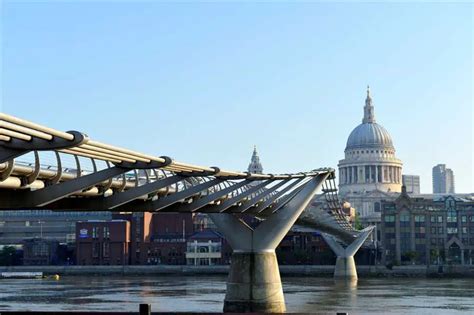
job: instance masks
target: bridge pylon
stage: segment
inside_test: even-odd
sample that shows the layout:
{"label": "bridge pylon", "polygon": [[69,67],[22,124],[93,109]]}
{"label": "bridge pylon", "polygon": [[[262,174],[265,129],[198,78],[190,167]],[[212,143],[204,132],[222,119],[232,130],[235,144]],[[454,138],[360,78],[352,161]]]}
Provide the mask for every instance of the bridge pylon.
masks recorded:
{"label": "bridge pylon", "polygon": [[233,214],[208,214],[231,246],[233,250],[224,303],[224,312],[269,312],[280,313],[286,310],[284,297],[275,249],[310,202],[317,190],[330,174],[325,173],[310,179],[292,199],[277,211],[271,214],[255,228],[252,228],[243,221]]}
{"label": "bridge pylon", "polygon": [[363,244],[368,237],[372,232],[375,226],[370,226],[361,231],[361,232],[355,239],[351,244],[344,248],[341,244],[336,241],[333,236],[325,233],[321,233],[326,242],[333,251],[337,256],[334,274],[334,278],[339,279],[355,280],[358,278],[357,271],[354,259],[354,255]]}

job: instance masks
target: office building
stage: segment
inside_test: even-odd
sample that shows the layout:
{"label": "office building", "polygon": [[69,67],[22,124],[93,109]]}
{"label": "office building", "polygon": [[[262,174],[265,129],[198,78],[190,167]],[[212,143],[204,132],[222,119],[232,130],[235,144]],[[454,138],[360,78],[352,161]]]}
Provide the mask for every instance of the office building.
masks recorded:
{"label": "office building", "polygon": [[403,184],[406,188],[406,192],[411,195],[419,195],[420,193],[420,177],[417,175],[402,175],[402,182]]}

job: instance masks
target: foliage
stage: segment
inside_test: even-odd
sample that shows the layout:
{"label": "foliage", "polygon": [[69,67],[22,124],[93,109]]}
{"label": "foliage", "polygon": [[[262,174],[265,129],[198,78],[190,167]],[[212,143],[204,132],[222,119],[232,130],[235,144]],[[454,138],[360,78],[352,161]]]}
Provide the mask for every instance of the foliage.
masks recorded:
{"label": "foliage", "polygon": [[357,230],[362,230],[364,228],[360,220],[360,218],[358,214],[356,212],[354,219],[354,228]]}
{"label": "foliage", "polygon": [[403,255],[405,259],[413,263],[413,261],[414,263],[419,256],[419,253],[415,251],[408,251],[403,254]]}
{"label": "foliage", "polygon": [[12,246],[4,246],[0,252],[0,265],[4,266],[8,266],[15,265],[19,264],[19,259],[16,248]]}

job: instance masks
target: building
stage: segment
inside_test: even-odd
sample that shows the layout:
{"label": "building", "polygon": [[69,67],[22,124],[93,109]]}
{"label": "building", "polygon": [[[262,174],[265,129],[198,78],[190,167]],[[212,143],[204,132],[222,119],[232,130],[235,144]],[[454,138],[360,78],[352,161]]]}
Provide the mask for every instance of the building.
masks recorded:
{"label": "building", "polygon": [[449,193],[451,194],[455,193],[454,173],[451,169],[447,168],[445,164],[439,164],[432,168],[433,194],[445,193]]}
{"label": "building", "polygon": [[47,240],[39,238],[32,238],[34,239],[23,240],[23,265],[52,265],[58,263],[58,252],[59,242],[54,240]]}
{"label": "building", "polygon": [[404,189],[402,193],[395,201],[382,201],[382,212],[381,237],[383,250],[383,259],[384,263],[403,264],[474,264],[474,195],[466,195],[462,197],[458,195],[434,196],[427,198],[409,196]]}
{"label": "building", "polygon": [[46,210],[13,210],[11,211],[0,211],[0,245],[22,245],[24,240],[38,238],[50,241],[56,241],[60,243],[73,245],[75,241],[75,236],[76,222],[88,220],[110,220],[112,217],[110,212],[102,211],[76,212],[65,212]]}
{"label": "building", "polygon": [[130,250],[131,236],[130,226],[130,222],[125,220],[111,220],[107,221],[101,220],[76,222],[76,260],[78,265],[127,265],[131,263]]}
{"label": "building", "polygon": [[279,245],[276,250],[278,258],[280,264],[292,265],[301,264],[307,264],[330,265],[335,263],[336,257],[332,251],[318,232],[306,232],[290,230]]}
{"label": "building", "polygon": [[251,161],[248,167],[248,172],[252,173],[261,174],[263,173],[263,169],[259,156],[257,152],[256,146],[254,146],[253,155],[252,153]]}
{"label": "building", "polygon": [[378,243],[380,236],[379,226],[381,215],[381,200],[393,200],[399,196],[402,184],[402,161],[395,156],[396,151],[391,137],[387,130],[381,125],[376,122],[373,103],[369,88],[367,88],[363,117],[362,122],[349,135],[344,152],[345,156],[338,164],[339,174],[339,195],[341,200],[346,201],[355,209],[358,220],[365,226],[372,225],[376,226],[372,239]]}
{"label": "building", "polygon": [[214,265],[227,264],[230,262],[230,258],[232,251],[230,247],[226,244],[225,240],[220,233],[212,230],[203,230],[192,235],[187,242],[186,257],[187,265]]}
{"label": "building", "polygon": [[139,263],[142,264],[157,264],[180,265],[186,264],[186,252],[187,240],[195,231],[194,227],[195,225],[194,219],[197,214],[191,213],[154,213],[151,222],[151,233],[150,242],[144,245],[144,255]]}
{"label": "building", "polygon": [[420,193],[420,177],[417,175],[402,175],[402,185],[406,187],[406,191],[408,194],[412,194],[419,195]]}
{"label": "building", "polygon": [[363,193],[370,191],[378,190],[384,192],[400,192],[402,180],[401,175],[402,167],[402,163],[395,155],[395,148],[391,136],[385,128],[376,122],[371,95],[368,87],[365,103],[363,120],[361,124],[356,127],[350,134],[348,138],[345,150],[345,158],[339,161],[339,190],[341,195],[352,193]]}

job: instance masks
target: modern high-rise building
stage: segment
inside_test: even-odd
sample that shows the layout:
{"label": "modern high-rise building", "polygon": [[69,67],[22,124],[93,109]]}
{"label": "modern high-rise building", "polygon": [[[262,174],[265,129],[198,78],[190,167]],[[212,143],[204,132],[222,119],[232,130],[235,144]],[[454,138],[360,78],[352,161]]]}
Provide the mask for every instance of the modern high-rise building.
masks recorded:
{"label": "modern high-rise building", "polygon": [[420,194],[420,176],[416,175],[402,175],[402,183],[406,188],[406,192],[409,194]]}
{"label": "modern high-rise building", "polygon": [[439,164],[434,166],[432,170],[433,193],[455,193],[454,174],[452,170],[448,168],[447,169],[445,164]]}

